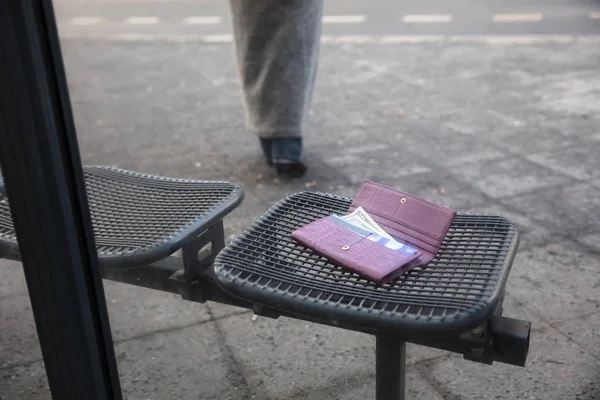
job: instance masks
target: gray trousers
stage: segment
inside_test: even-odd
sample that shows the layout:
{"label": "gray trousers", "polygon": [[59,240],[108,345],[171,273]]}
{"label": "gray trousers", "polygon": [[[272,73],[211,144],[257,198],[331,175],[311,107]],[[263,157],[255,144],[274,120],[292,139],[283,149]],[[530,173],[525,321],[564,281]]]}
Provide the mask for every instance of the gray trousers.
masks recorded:
{"label": "gray trousers", "polygon": [[323,0],[229,0],[232,17],[237,62],[242,88],[248,130],[262,138],[302,137],[303,127],[310,105],[316,73],[320,43]]}

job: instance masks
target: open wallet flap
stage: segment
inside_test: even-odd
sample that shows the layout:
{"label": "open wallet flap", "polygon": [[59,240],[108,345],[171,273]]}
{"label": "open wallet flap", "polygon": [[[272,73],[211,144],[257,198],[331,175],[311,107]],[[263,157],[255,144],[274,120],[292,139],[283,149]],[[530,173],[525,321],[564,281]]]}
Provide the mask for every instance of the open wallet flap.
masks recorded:
{"label": "open wallet flap", "polygon": [[410,245],[422,251],[417,263],[412,263],[412,267],[427,264],[435,257],[457,212],[451,209],[377,183],[367,180],[361,186],[350,207],[350,213],[360,206],[389,234],[400,242]]}

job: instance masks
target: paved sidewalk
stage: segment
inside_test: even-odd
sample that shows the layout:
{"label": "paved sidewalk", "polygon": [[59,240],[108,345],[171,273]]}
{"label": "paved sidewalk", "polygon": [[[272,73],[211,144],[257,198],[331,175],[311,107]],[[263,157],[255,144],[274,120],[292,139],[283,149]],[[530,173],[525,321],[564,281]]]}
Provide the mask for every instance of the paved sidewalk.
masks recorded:
{"label": "paved sidewalk", "polygon": [[[325,44],[322,50],[322,62],[306,139],[309,175],[294,183],[278,182],[262,160],[256,139],[245,133],[232,46],[187,43],[66,40],[63,44],[83,159],[86,164],[109,164],[145,172],[180,177],[228,179],[240,183],[246,191],[246,201],[225,221],[228,238],[236,235],[283,195],[307,189],[352,195],[364,179],[371,179],[460,210],[491,211],[516,221],[523,239],[508,285],[506,315],[533,321],[531,349],[526,369],[499,364],[485,366],[462,360],[461,356],[409,345],[408,399],[600,399],[600,75],[600,52],[596,43],[506,45],[434,43],[373,45]],[[233,307],[187,303],[176,296],[111,282],[105,284],[123,388],[127,399],[371,399],[374,393],[374,339],[368,336],[281,318],[252,320],[250,313]],[[0,400],[50,398],[20,264],[0,260]]]}

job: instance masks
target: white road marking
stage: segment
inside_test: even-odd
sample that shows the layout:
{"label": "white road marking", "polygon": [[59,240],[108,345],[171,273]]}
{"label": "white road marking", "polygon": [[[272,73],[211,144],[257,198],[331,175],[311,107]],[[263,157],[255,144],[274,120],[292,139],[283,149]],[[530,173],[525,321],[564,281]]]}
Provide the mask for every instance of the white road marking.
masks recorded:
{"label": "white road marking", "polygon": [[204,42],[209,43],[232,43],[233,41],[233,36],[230,34],[216,34],[214,35],[206,35],[205,38]]}
{"label": "white road marking", "polygon": [[559,43],[561,44],[574,42],[576,40],[579,42],[584,42],[587,40],[594,42],[594,38],[600,38],[600,36],[592,35],[585,40],[586,36],[565,35],[458,35],[448,37],[448,42],[469,43],[504,44],[508,45],[513,44],[524,44],[522,45],[538,44]]}
{"label": "white road marking", "polygon": [[[498,45],[523,45],[579,43],[584,44],[600,44],[600,35],[488,35],[426,35],[422,36],[416,35],[323,35],[321,39],[322,43],[331,44],[354,44],[358,45],[365,44],[383,45],[394,44],[435,43],[464,43]],[[180,43],[185,42],[195,42],[228,44],[234,42],[231,34],[211,35],[187,34],[116,34],[101,37],[108,40],[119,41],[159,41]],[[64,31],[60,36],[66,39],[76,39],[86,37],[80,33]]]}
{"label": "white road marking", "polygon": [[321,43],[346,44],[392,44],[415,43],[438,42],[445,40],[445,36],[441,35],[385,35],[381,36],[375,35],[323,35],[321,39]]}
{"label": "white road marking", "polygon": [[437,42],[442,41],[446,38],[442,35],[385,35],[378,38],[381,44],[392,44],[415,43],[420,43]]}
{"label": "white road marking", "polygon": [[493,15],[492,20],[495,22],[505,23],[516,22],[538,22],[543,20],[543,14],[539,13],[530,13],[520,14],[514,13],[516,14],[497,14]]}
{"label": "white road marking", "polygon": [[94,25],[102,23],[105,20],[101,17],[75,17],[70,20],[71,25]]}
{"label": "white road marking", "polygon": [[221,17],[215,16],[191,16],[193,17],[188,17],[183,20],[184,24],[194,25],[205,24],[217,24],[222,22],[222,21]]}
{"label": "white road marking", "polygon": [[452,21],[452,16],[450,15],[421,14],[423,15],[405,15],[402,19],[403,22],[408,23],[447,23]]}
{"label": "white road marking", "polygon": [[361,15],[329,15],[322,18],[322,23],[360,23],[365,22],[367,16]]}
{"label": "white road marking", "polygon": [[590,12],[590,18],[593,19],[600,19],[600,12]]}
{"label": "white road marking", "polygon": [[151,25],[156,24],[160,21],[158,17],[130,17],[125,20],[126,25],[127,24],[138,25]]}

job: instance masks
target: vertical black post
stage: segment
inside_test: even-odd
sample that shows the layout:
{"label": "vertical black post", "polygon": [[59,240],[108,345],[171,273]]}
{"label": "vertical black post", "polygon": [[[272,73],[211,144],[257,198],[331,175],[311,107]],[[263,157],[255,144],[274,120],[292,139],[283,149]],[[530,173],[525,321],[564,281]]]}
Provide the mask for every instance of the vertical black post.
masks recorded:
{"label": "vertical black post", "polygon": [[17,236],[30,298],[51,392],[54,399],[118,399],[122,397],[88,206],[80,158],[55,20],[51,0],[0,0],[0,161]]}
{"label": "vertical black post", "polygon": [[401,341],[391,336],[383,335],[376,335],[376,400],[405,400],[406,354],[406,342]]}

